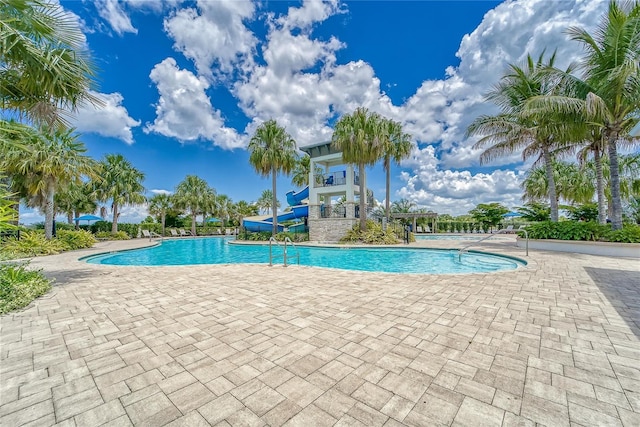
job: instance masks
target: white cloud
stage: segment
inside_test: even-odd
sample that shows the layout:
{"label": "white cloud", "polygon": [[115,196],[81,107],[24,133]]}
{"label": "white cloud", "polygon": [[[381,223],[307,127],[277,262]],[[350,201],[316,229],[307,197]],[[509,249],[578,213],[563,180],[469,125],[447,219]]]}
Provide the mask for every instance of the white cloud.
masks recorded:
{"label": "white cloud", "polygon": [[149,191],[154,194],[163,194],[168,195],[172,194],[172,192],[168,190],[160,189],[153,189]]}
{"label": "white cloud", "polygon": [[117,0],[96,0],[95,5],[100,16],[108,22],[111,27],[117,34],[122,35],[128,32],[137,34],[137,29],[133,27],[132,23],[128,15]]}
{"label": "white cloud", "polygon": [[249,29],[244,25],[243,21],[252,19],[256,8],[251,1],[221,0],[211,1],[201,0],[197,2],[197,8],[186,8],[178,11],[164,22],[165,31],[175,40],[174,48],[183,54],[194,62],[199,73],[206,76],[226,74],[231,73],[237,64],[241,64],[245,67],[250,67],[252,63],[252,56],[257,40]]}
{"label": "white cloud", "polygon": [[172,58],[167,58],[155,66],[149,76],[157,86],[160,96],[156,106],[156,118],[153,123],[147,123],[144,132],[153,132],[184,141],[192,141],[200,139],[211,141],[216,145],[226,149],[240,148],[245,146],[245,140],[233,129],[224,126],[224,121],[219,110],[214,109],[209,98],[205,92],[209,85],[205,78],[196,76],[190,71],[178,68],[176,61]]}
{"label": "white cloud", "polygon": [[138,126],[142,123],[130,117],[127,110],[122,104],[124,99],[121,94],[117,92],[109,94],[104,94],[90,91],[91,95],[98,97],[103,101],[104,106],[96,106],[89,104],[81,106],[70,121],[79,132],[96,133],[106,137],[111,137],[119,139],[129,144],[134,143],[132,132],[132,128]]}

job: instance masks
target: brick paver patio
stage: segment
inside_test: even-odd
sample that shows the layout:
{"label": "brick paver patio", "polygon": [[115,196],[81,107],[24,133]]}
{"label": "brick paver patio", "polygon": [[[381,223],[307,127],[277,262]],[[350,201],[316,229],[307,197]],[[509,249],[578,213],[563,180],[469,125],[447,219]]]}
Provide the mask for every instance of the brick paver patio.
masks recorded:
{"label": "brick paver patio", "polygon": [[[636,260],[531,251],[528,266],[512,272],[464,275],[397,275],[298,267],[243,265],[172,267],[118,267],[90,265],[77,260],[82,254],[144,244],[145,241],[100,243],[92,250],[39,258],[31,263],[57,279],[53,290],[23,310],[1,317],[1,385],[0,426],[55,425],[87,427],[96,425],[246,426],[441,426],[640,426],[640,263]],[[524,256],[510,241],[485,245],[492,251]]]}

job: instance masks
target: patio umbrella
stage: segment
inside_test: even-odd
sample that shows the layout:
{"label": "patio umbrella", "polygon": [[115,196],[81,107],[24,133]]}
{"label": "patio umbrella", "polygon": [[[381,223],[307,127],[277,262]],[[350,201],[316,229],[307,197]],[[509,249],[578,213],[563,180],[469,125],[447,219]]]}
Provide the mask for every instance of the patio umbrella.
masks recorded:
{"label": "patio umbrella", "polygon": [[77,222],[80,221],[85,221],[85,220],[89,222],[92,221],[101,221],[104,219],[100,217],[95,215],[83,215],[78,217],[73,219],[73,220]]}
{"label": "patio umbrella", "polygon": [[511,211],[505,214],[503,214],[503,218],[513,218],[520,217],[523,215],[519,213]]}

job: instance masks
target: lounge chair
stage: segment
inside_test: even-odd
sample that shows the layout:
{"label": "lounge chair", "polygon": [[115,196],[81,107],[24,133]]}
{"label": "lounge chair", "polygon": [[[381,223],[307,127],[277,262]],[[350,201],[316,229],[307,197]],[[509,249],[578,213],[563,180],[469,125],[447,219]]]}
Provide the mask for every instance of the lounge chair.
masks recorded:
{"label": "lounge chair", "polygon": [[504,230],[503,228],[503,233],[513,233],[517,231],[513,228],[514,226],[512,225],[508,225]]}
{"label": "lounge chair", "polygon": [[431,230],[429,226],[425,226],[424,229],[424,233],[431,233]]}
{"label": "lounge chair", "polygon": [[174,237],[179,237],[181,236],[176,229],[172,228],[173,229],[170,229],[171,236]]}
{"label": "lounge chair", "polygon": [[155,237],[156,238],[162,237],[161,235],[152,231],[147,230],[144,229],[140,231],[142,232],[143,237],[151,239]]}
{"label": "lounge chair", "polygon": [[181,228],[180,230],[179,228],[179,233],[181,237],[191,236],[194,235],[190,232],[192,231],[186,231],[186,230]]}
{"label": "lounge chair", "polygon": [[416,232],[419,233],[423,233],[423,231],[422,226],[416,226]]}

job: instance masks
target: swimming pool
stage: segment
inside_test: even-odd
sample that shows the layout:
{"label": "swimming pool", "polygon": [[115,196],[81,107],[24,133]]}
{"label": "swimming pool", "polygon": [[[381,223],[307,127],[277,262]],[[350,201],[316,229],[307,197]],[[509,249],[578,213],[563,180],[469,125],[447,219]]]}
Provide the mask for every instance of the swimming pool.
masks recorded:
{"label": "swimming pool", "polygon": [[[470,251],[465,253],[459,259],[458,250],[448,250],[413,248],[385,248],[379,247],[367,248],[288,246],[288,264],[297,264],[298,255],[300,265],[375,272],[441,274],[487,272],[509,270],[515,269],[526,264],[523,260],[513,258]],[[228,244],[228,239],[215,238],[201,238],[166,240],[161,244],[151,247],[97,255],[84,258],[87,263],[126,266],[153,266],[252,263],[269,264],[269,245],[240,245]],[[282,264],[282,247],[273,245],[274,263]]]}

